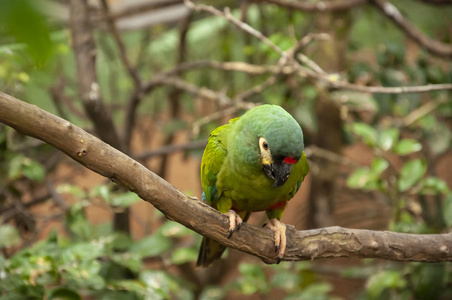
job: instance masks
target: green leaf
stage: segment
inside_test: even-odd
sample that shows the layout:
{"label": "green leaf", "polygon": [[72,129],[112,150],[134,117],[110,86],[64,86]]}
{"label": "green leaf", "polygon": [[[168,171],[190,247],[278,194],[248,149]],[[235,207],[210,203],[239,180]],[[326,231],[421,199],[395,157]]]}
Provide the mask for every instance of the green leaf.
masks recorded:
{"label": "green leaf", "polygon": [[16,179],[22,175],[32,180],[40,182],[44,180],[46,172],[42,164],[25,156],[21,155],[16,155],[9,161],[8,177],[11,179]]}
{"label": "green leaf", "polygon": [[86,218],[84,210],[84,201],[79,202],[72,206],[68,213],[66,214],[66,218],[65,220],[68,227],[71,231],[79,237],[84,239],[88,239],[92,237],[93,231],[93,226]]}
{"label": "green leaf", "polygon": [[132,192],[128,191],[117,195],[112,195],[110,201],[108,202],[112,205],[126,208],[139,201],[140,201],[140,199],[137,194],[136,194]]}
{"label": "green leaf", "polygon": [[53,289],[50,293],[48,297],[49,300],[81,300],[81,296],[74,290],[69,288],[63,287],[60,287]]}
{"label": "green leaf", "polygon": [[419,271],[420,271],[419,277],[415,285],[414,284],[415,290],[416,299],[441,299],[442,297],[440,296],[443,291],[444,284],[446,278],[446,264],[423,264]]}
{"label": "green leaf", "polygon": [[110,194],[110,190],[109,186],[105,185],[99,185],[95,187],[94,187],[91,192],[90,195],[92,197],[100,197],[105,200],[105,201],[110,202],[111,198]]}
{"label": "green leaf", "polygon": [[422,159],[414,159],[416,160],[411,160],[404,164],[401,170],[399,179],[398,180],[398,187],[399,191],[403,192],[407,190],[417,183],[424,175],[427,169],[426,162]]}
{"label": "green leaf", "polygon": [[385,290],[390,289],[394,289],[403,288],[406,286],[406,282],[401,273],[394,271],[384,271],[371,276],[367,282],[367,287],[366,292],[370,299],[379,299],[379,297]]}
{"label": "green leaf", "polygon": [[371,170],[372,175],[376,178],[377,177],[388,168],[389,164],[388,161],[382,158],[378,157],[376,157],[373,161],[372,163]]}
{"label": "green leaf", "polygon": [[322,300],[333,299],[329,297],[328,298],[328,293],[333,289],[331,285],[329,283],[323,282],[321,283],[315,283],[308,286],[300,293],[298,293],[291,296],[297,296],[294,298],[290,297],[287,299],[315,299]]}
{"label": "green leaf", "polygon": [[[52,54],[53,48],[53,44],[51,40],[47,23],[44,17],[37,8],[35,1],[29,0],[23,0],[21,1],[0,1],[0,17],[4,26],[9,34],[13,36],[18,42],[27,44],[27,50],[36,63],[40,65],[46,62]],[[33,31],[29,29],[33,27]]]}
{"label": "green leaf", "polygon": [[341,276],[345,277],[354,278],[367,278],[375,273],[375,268],[372,266],[359,265],[361,266],[352,267],[348,267],[342,270],[341,272]]}
{"label": "green leaf", "polygon": [[61,255],[62,262],[65,263],[70,264],[76,261],[90,261],[102,256],[105,254],[105,249],[104,244],[96,241],[89,241],[91,242],[86,242],[73,244],[63,251]]}
{"label": "green leaf", "polygon": [[401,139],[394,148],[393,151],[397,154],[402,155],[406,155],[415,152],[419,151],[422,149],[422,145],[418,142],[412,139]]}
{"label": "green leaf", "polygon": [[421,181],[422,185],[421,193],[425,194],[435,195],[438,194],[449,194],[450,192],[447,183],[443,180],[436,177],[430,177],[426,178]]}
{"label": "green leaf", "polygon": [[113,249],[118,250],[127,250],[133,242],[131,237],[127,234],[122,232],[115,232],[109,235],[110,236],[112,237],[110,244],[109,244]]}
{"label": "green leaf", "polygon": [[369,169],[367,168],[360,168],[358,169],[357,169],[348,177],[347,182],[347,186],[350,188],[360,189],[365,187],[366,185],[370,180],[370,176]]}
{"label": "green leaf", "polygon": [[399,137],[399,129],[395,128],[392,128],[381,131],[378,138],[378,145],[381,149],[386,151],[391,149],[397,141]]}
{"label": "green leaf", "polygon": [[166,272],[158,270],[148,270],[140,273],[140,279],[148,288],[148,292],[147,296],[150,296],[146,299],[171,299],[170,295],[172,279]]}
{"label": "green leaf", "polygon": [[198,250],[193,248],[189,248],[183,247],[184,248],[179,248],[173,251],[171,256],[171,260],[172,264],[178,265],[184,263],[196,261],[198,254]]}
{"label": "green leaf", "polygon": [[45,169],[43,165],[37,161],[28,158],[24,160],[23,165],[23,174],[28,178],[35,181],[41,182],[44,180],[46,173]]}
{"label": "green leaf", "polygon": [[142,266],[142,262],[141,257],[136,253],[127,252],[123,253],[113,254],[114,255],[110,256],[112,260],[121,266],[125,267],[132,271],[132,272],[137,273],[139,272]]}
{"label": "green leaf", "polygon": [[101,264],[98,260],[94,259],[90,260],[82,260],[82,261],[64,265],[62,276],[70,282],[75,282],[76,286],[87,287],[94,289],[102,289],[105,285],[105,280],[100,276]]}
{"label": "green leaf", "polygon": [[58,185],[56,189],[58,193],[62,193],[63,194],[65,193],[70,194],[74,196],[79,199],[83,199],[86,198],[86,194],[84,190],[83,190],[77,186],[69,184],[60,184],[62,185]]}
{"label": "green leaf", "polygon": [[383,184],[380,177],[381,173],[385,171],[388,168],[389,164],[386,160],[378,157],[373,160],[371,168],[362,168],[356,169],[354,173],[350,175],[347,181],[347,186],[351,188],[360,189],[372,190],[379,189]]}
{"label": "green leaf", "polygon": [[443,216],[444,219],[448,227],[451,228],[452,226],[452,194],[449,194],[446,198],[444,203],[442,212]]}
{"label": "green leaf", "polygon": [[7,224],[3,225],[0,225],[0,248],[9,247],[16,245],[21,242],[20,241],[20,236],[18,231],[17,228],[11,225]]}
{"label": "green leaf", "polygon": [[205,288],[204,288],[199,298],[201,300],[220,300],[225,299],[227,291],[223,288],[215,286],[209,286]]}
{"label": "green leaf", "polygon": [[[145,295],[147,290],[145,285],[141,282],[137,280],[116,280],[109,283],[109,288],[112,287],[118,292],[122,292],[127,291],[127,294],[120,294],[108,295],[103,291],[101,292],[103,297],[100,299],[115,299],[119,300],[119,299],[123,300],[132,299],[150,299],[152,298],[136,297],[138,295]],[[126,295],[130,295],[130,297],[125,297]],[[136,294],[135,295],[130,293],[132,292]]]}
{"label": "green leaf", "polygon": [[238,281],[240,290],[243,294],[248,295],[253,294],[257,292],[262,293],[267,293],[272,288],[267,284],[267,279],[262,266],[260,265],[251,264],[245,263],[239,264],[239,269],[243,277]]}
{"label": "green leaf", "polygon": [[8,178],[10,179],[14,179],[18,178],[21,174],[21,168],[23,157],[22,155],[17,155],[10,159],[8,167]]}
{"label": "green leaf", "polygon": [[364,123],[358,122],[356,122],[352,124],[352,130],[354,133],[362,138],[364,142],[370,146],[375,146],[377,143],[377,131],[372,127]]}
{"label": "green leaf", "polygon": [[271,284],[272,286],[280,288],[289,292],[294,290],[299,286],[301,282],[301,278],[300,277],[297,273],[293,272],[283,271],[281,271],[276,273],[272,279]]}
{"label": "green leaf", "polygon": [[130,252],[136,253],[142,257],[148,257],[157,256],[163,253],[168,251],[172,246],[171,241],[167,238],[160,234],[154,234],[134,243],[130,248]]}

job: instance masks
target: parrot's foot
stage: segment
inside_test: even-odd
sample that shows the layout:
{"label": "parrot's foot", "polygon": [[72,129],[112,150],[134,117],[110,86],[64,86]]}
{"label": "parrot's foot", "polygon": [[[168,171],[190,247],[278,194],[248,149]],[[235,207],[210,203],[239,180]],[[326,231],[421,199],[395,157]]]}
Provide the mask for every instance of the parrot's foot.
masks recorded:
{"label": "parrot's foot", "polygon": [[284,255],[286,248],[286,225],[281,222],[276,218],[273,218],[264,226],[270,229],[274,232],[275,246],[275,250],[277,253],[277,264],[279,264]]}
{"label": "parrot's foot", "polygon": [[229,210],[226,214],[229,218],[229,234],[228,238],[230,238],[235,231],[239,230],[243,222],[242,218],[233,210]]}

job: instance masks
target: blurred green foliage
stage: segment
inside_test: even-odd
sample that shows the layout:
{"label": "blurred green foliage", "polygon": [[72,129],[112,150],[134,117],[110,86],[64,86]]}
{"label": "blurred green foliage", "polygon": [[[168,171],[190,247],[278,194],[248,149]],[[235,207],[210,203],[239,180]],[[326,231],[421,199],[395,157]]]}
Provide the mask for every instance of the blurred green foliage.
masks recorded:
{"label": "blurred green foliage", "polygon": [[23,43],[27,46],[26,49],[27,52],[33,60],[34,64],[40,66],[46,63],[52,55],[53,49],[53,43],[50,37],[50,33],[48,25],[43,15],[36,10],[41,1],[21,0],[17,0],[15,1],[1,1],[0,6],[0,19],[2,19],[2,29],[5,30],[7,35],[14,39],[10,42]]}
{"label": "blurred green foliage", "polygon": [[[210,285],[200,288],[173,272],[175,268],[195,263],[200,237],[177,223],[161,220],[161,215],[156,213],[160,226],[151,234],[139,240],[111,230],[111,223],[94,225],[87,219],[86,210],[98,202],[122,211],[139,200],[135,194],[117,192],[111,184],[101,184],[88,191],[66,183],[57,187],[57,192],[75,199],[64,212],[63,222],[67,234],[56,232],[30,247],[24,247],[22,229],[5,222],[0,227],[0,299],[220,299],[258,294],[262,298],[270,298],[276,293],[288,299],[335,299],[333,284],[323,281],[310,262],[286,263],[276,266],[266,266],[260,263],[240,263],[236,277],[224,285]],[[350,110],[353,117],[344,127],[344,138],[351,144],[363,142],[376,154],[371,164],[356,169],[347,179],[347,187],[383,194],[394,210],[394,217],[389,225],[391,230],[414,233],[448,232],[452,226],[452,194],[446,182],[430,170],[435,161],[431,158],[451,150],[452,132],[444,121],[452,116],[451,92],[437,92],[427,94],[370,94],[337,90],[329,92],[332,99]],[[77,89],[74,55],[66,25],[48,19],[38,11],[39,0],[0,1],[0,84],[1,90],[68,119],[77,125],[89,127],[90,122],[83,117]],[[373,8],[364,7],[353,11],[354,19],[349,41],[346,77],[352,83],[368,77],[367,84],[389,86],[412,85],[452,82],[452,66],[450,61],[438,61],[422,50],[408,61],[405,36]],[[390,264],[382,266],[371,261],[365,261],[363,268],[342,270],[342,277],[362,279],[367,284],[355,299],[435,299],[452,297],[452,269],[450,264]],[[223,19],[209,16],[193,20],[188,35],[188,60],[246,61],[253,64],[273,65],[280,57],[255,38],[246,35]],[[34,187],[41,185],[54,170],[45,163],[50,151],[44,146],[31,144],[27,138],[16,141],[15,133],[0,124],[0,171],[0,191],[7,191],[22,199],[28,193],[19,191],[18,186]],[[141,77],[147,79],[175,65],[179,35],[178,28],[158,25],[148,29],[120,33],[131,59]],[[103,99],[111,105],[116,123],[122,125],[124,106],[134,86],[120,59],[113,38],[104,32],[96,32],[98,76]],[[261,31],[283,50],[288,50],[299,39],[312,30],[315,14],[304,14],[270,5],[252,5],[246,15],[248,23]],[[246,100],[282,105],[290,111],[306,131],[308,140],[318,128],[318,120],[314,108],[320,92],[316,84],[303,80],[295,82],[296,89],[291,88],[283,75],[277,83]],[[255,76],[234,72],[193,69],[183,74],[186,82],[226,93],[231,96],[265,80],[266,76]],[[452,13],[451,7],[427,7],[418,1],[401,0],[393,3],[425,32],[446,42],[450,42],[446,28]],[[143,97],[140,113],[162,122],[161,131],[167,135],[184,129],[188,123],[180,120],[160,121],[159,114],[168,110],[167,98],[172,88],[163,87]],[[438,103],[434,113],[423,114],[410,125],[403,124],[403,118],[426,103]],[[62,85],[62,93],[73,107],[60,109],[55,105],[51,90]],[[183,94],[181,102],[185,112],[196,113],[193,97]],[[213,122],[202,129],[205,137],[217,124]],[[420,216],[409,208],[418,204],[425,214]],[[240,16],[240,9],[231,9],[234,16]],[[361,117],[360,111],[370,112],[370,117]],[[0,192],[0,206],[5,203]],[[155,260],[162,267],[155,269]]]}

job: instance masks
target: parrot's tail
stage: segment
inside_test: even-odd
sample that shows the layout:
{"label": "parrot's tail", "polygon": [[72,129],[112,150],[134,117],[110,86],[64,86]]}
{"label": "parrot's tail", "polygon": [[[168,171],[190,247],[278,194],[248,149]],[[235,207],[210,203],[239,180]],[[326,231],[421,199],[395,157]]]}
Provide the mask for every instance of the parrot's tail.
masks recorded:
{"label": "parrot's tail", "polygon": [[222,255],[226,248],[226,247],[211,239],[204,237],[203,237],[198,257],[197,264],[195,264],[199,267],[206,267],[216,260],[221,258]]}

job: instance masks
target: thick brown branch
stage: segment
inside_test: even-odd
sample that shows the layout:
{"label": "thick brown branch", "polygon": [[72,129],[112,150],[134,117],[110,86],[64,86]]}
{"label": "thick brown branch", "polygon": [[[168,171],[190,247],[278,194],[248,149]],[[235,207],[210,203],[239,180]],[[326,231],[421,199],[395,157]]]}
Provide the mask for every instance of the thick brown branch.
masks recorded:
{"label": "thick brown branch", "polygon": [[[229,247],[257,256],[267,263],[275,263],[273,235],[270,230],[244,224],[240,230],[228,239],[228,218],[209,206],[194,198],[189,197],[155,174],[131,158],[67,121],[34,106],[0,92],[0,121],[22,133],[39,139],[55,147],[86,167],[106,177],[132,191],[164,213],[169,218],[203,235],[216,240]],[[291,261],[338,257],[380,258],[403,261],[424,261],[429,262],[452,261],[452,234],[419,235],[351,229],[333,227],[304,231],[297,231],[291,226],[287,226],[288,246],[283,260]]]}

